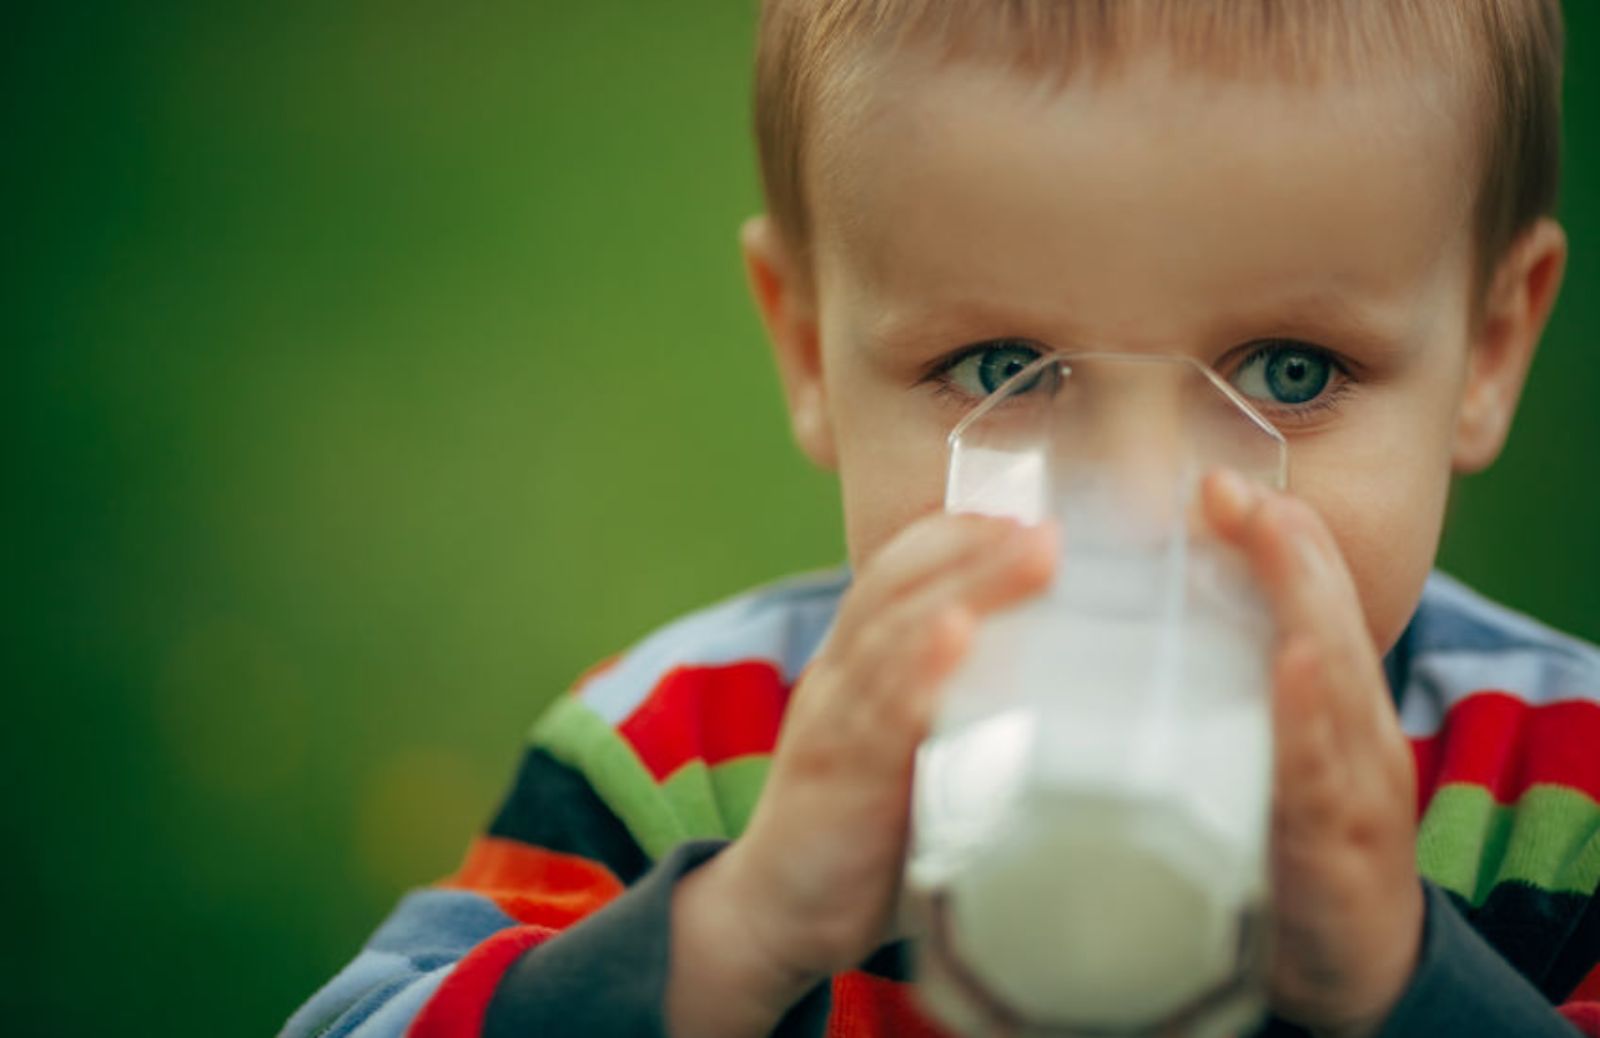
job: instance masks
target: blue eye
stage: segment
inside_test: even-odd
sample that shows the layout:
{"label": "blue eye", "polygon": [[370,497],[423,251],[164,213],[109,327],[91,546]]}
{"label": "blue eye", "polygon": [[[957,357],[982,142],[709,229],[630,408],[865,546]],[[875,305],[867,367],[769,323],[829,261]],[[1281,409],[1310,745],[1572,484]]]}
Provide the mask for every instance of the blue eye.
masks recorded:
{"label": "blue eye", "polygon": [[[975,348],[957,359],[943,372],[946,379],[967,395],[980,398],[990,395],[1042,355],[1039,350],[1017,342],[1000,341]],[[1019,388],[1018,392],[1028,392],[1038,384],[1036,375],[1027,385]]]}
{"label": "blue eye", "polygon": [[1333,377],[1334,365],[1328,356],[1316,348],[1288,345],[1276,345],[1263,348],[1250,355],[1233,375],[1231,381],[1242,394],[1252,399],[1280,405],[1296,405],[1308,403],[1322,394]]}

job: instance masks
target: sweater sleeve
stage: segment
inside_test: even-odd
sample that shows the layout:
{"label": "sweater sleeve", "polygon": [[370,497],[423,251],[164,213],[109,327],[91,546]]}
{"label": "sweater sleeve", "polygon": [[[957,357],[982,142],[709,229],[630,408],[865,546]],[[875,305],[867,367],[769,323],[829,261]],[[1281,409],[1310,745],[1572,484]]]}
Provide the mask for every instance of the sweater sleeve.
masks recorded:
{"label": "sweater sleeve", "polygon": [[[661,999],[667,978],[671,895],[675,882],[742,829],[763,777],[783,691],[770,666],[742,663],[726,667],[672,670],[618,725],[583,695],[562,696],[533,729],[513,788],[487,829],[474,840],[458,872],[405,898],[352,962],[292,1017],[282,1033],[289,1038],[387,1038],[404,1035],[432,1038],[518,1033],[662,1034]],[[828,996],[825,988],[784,1021],[780,1035],[820,1034]],[[712,723],[726,718],[744,725],[730,735]],[[751,714],[768,717],[770,730],[751,728]],[[727,709],[703,710],[704,700]],[[555,1019],[555,1029],[533,1022]]]}
{"label": "sweater sleeve", "polygon": [[1558,1010],[1503,958],[1492,949],[1458,913],[1443,891],[1428,883],[1425,931],[1419,961],[1411,982],[1380,1033],[1380,1038],[1449,1034],[1461,1038],[1573,1038],[1575,1025],[1589,1035],[1600,1035],[1594,1002],[1571,1001]]}
{"label": "sweater sleeve", "polygon": [[[561,936],[537,943],[521,954],[496,984],[482,1027],[483,1038],[521,1038],[532,1035],[572,1035],[665,1036],[663,1014],[670,963],[670,905],[675,884],[681,877],[714,855],[724,845],[720,840],[684,843],[623,895]],[[790,1011],[773,1032],[776,1038],[822,1038],[830,1006],[828,986],[820,985]]]}
{"label": "sweater sleeve", "polygon": [[[556,1013],[555,1033],[661,1033],[660,1002],[666,979],[672,889],[678,878],[744,829],[762,787],[790,688],[825,634],[850,575],[841,570],[783,580],[678,619],[582,677],[571,694],[559,697],[533,728],[513,789],[454,875],[405,897],[355,959],[291,1017],[283,1033],[290,1038],[475,1035],[525,1029],[535,1013]],[[824,985],[791,1014],[783,1034],[819,1034],[830,994]],[[578,1026],[584,1012],[610,1013],[596,1029]],[[897,1007],[892,998],[876,997],[868,1008]]]}
{"label": "sweater sleeve", "polygon": [[689,851],[667,856],[654,868],[629,831],[596,793],[584,774],[536,743],[525,752],[514,786],[488,828],[473,841],[458,871],[429,887],[408,893],[350,964],[293,1015],[282,1032],[285,1038],[385,1038],[404,1035],[475,1035],[481,1032],[487,1008],[500,978],[525,950],[548,943],[562,944],[607,907],[647,898],[652,890],[665,889],[658,918],[634,918],[635,924],[658,923],[663,932],[632,934],[641,947],[664,945],[671,881],[705,858]]}

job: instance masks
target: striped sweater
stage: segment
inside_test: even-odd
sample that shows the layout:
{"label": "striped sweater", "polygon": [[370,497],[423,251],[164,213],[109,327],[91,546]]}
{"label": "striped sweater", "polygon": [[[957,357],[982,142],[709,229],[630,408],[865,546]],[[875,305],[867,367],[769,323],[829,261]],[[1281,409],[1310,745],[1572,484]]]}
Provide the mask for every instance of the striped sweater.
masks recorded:
{"label": "striped sweater", "polygon": [[[405,897],[356,958],[288,1021],[287,1036],[460,1036],[508,1034],[660,1034],[671,884],[677,876],[743,830],[761,789],[790,689],[831,624],[848,576],[838,571],[761,589],[677,621],[584,678],[533,726],[517,778],[502,807],[453,875]],[[1600,651],[1501,608],[1437,573],[1429,580],[1418,611],[1384,664],[1418,768],[1418,867],[1430,890],[1422,963],[1386,1034],[1563,1034],[1562,1016],[1589,1036],[1600,1032]],[[899,948],[889,947],[810,996],[779,1027],[784,1034],[934,1035],[911,1001]],[[1296,1033],[1271,1023],[1269,1033]]]}

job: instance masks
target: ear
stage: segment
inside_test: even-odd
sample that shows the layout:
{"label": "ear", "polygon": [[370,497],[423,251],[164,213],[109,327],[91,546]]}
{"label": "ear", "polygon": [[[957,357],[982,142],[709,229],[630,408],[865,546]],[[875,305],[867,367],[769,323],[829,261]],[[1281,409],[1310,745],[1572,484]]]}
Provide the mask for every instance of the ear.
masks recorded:
{"label": "ear", "polygon": [[1565,233],[1555,221],[1544,217],[1522,234],[1498,263],[1490,281],[1477,329],[1470,346],[1471,353],[1455,430],[1453,464],[1456,472],[1467,473],[1483,470],[1497,458],[1505,442],[1536,347],[1557,296],[1565,267],[1567,244]]}
{"label": "ear", "polygon": [[771,217],[764,215],[749,218],[741,228],[740,241],[750,287],[772,344],[796,442],[804,454],[819,467],[834,469],[837,461],[832,424],[822,372],[814,283],[797,252],[784,241]]}

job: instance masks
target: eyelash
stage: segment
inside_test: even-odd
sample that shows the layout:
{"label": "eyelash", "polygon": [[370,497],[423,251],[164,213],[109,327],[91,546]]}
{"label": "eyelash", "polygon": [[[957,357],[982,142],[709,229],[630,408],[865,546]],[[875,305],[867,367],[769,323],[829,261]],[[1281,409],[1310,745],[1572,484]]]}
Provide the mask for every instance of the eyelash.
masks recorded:
{"label": "eyelash", "polygon": [[[1327,362],[1335,373],[1327,388],[1313,400],[1297,405],[1275,405],[1268,401],[1250,398],[1250,403],[1276,424],[1303,424],[1340,404],[1353,385],[1349,367],[1333,352],[1310,343],[1287,339],[1259,340],[1231,369],[1229,374],[1217,373],[1231,384],[1231,377],[1249,364],[1261,360],[1275,351],[1292,349],[1316,354]],[[972,344],[934,362],[917,380],[917,384],[931,383],[936,398],[969,407],[974,401],[970,395],[954,386],[947,376],[950,371],[965,360],[988,351],[1009,347],[1022,347],[1042,355],[1050,351],[1033,341],[1017,338],[1000,338]]]}
{"label": "eyelash", "polygon": [[973,404],[974,398],[954,386],[947,374],[963,361],[986,352],[1007,347],[1018,347],[1030,350],[1041,356],[1051,351],[1030,340],[1018,338],[999,338],[972,344],[936,361],[925,369],[924,373],[917,379],[917,384],[932,383],[934,396],[939,399],[951,401],[966,406]]}
{"label": "eyelash", "polygon": [[1334,372],[1326,389],[1312,400],[1296,405],[1275,404],[1270,401],[1248,398],[1251,405],[1260,411],[1276,425],[1308,423],[1311,419],[1338,406],[1352,386],[1353,382],[1348,365],[1331,351],[1307,342],[1288,339],[1261,340],[1240,360],[1232,366],[1230,375],[1219,374],[1232,385],[1231,378],[1248,365],[1264,358],[1275,351],[1294,350],[1314,354],[1328,363]]}

